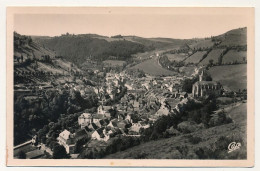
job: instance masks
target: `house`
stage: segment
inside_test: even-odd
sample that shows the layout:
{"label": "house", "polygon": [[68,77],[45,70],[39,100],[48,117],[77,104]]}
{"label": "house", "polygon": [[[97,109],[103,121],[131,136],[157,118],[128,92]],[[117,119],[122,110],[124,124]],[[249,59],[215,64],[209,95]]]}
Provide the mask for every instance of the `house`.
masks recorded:
{"label": "house", "polygon": [[65,129],[64,131],[60,133],[58,138],[57,139],[59,144],[63,146],[64,146],[64,149],[65,147],[67,153],[74,153],[75,151],[75,147],[76,143],[75,139],[75,135],[70,133],[69,131]]}
{"label": "house", "polygon": [[98,129],[99,128],[100,128],[97,124],[93,123],[89,123],[85,128],[87,131],[91,130],[89,131],[94,131]]}
{"label": "house", "polygon": [[109,110],[112,109],[112,106],[106,106],[100,105],[97,110],[97,113],[100,114],[107,115],[109,113],[110,114]]}
{"label": "house", "polygon": [[156,114],[160,116],[163,115],[168,115],[170,113],[171,107],[169,105],[163,104],[162,104],[160,108],[156,113]]}
{"label": "house", "polygon": [[82,128],[83,128],[88,125],[88,124],[93,122],[93,119],[92,114],[88,113],[85,113],[81,114],[78,118],[78,123],[81,127]]}
{"label": "house", "polygon": [[94,115],[93,116],[93,123],[95,123],[95,124],[104,119],[105,119],[105,115],[101,114],[96,114]]}
{"label": "house", "polygon": [[135,132],[139,133],[139,132],[141,128],[146,129],[150,127],[149,124],[144,123],[146,122],[140,121],[137,123],[132,123],[132,125],[129,130]]}
{"label": "house", "polygon": [[125,87],[127,87],[127,90],[133,90],[134,88],[133,84],[131,82],[127,81],[125,84]]}
{"label": "house", "polygon": [[92,137],[91,135],[92,139],[96,139],[100,141],[107,141],[111,138],[110,137],[105,127],[102,127],[93,132]]}

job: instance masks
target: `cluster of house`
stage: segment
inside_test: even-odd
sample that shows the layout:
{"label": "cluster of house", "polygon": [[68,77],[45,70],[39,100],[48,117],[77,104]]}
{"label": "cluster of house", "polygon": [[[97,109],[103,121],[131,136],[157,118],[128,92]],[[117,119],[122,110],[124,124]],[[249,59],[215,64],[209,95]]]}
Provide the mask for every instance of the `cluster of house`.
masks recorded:
{"label": "cluster of house", "polygon": [[[111,138],[119,134],[126,136],[135,135],[140,136],[140,129],[146,129],[150,127],[150,123],[155,121],[159,116],[166,115],[170,113],[180,113],[185,110],[185,107],[188,103],[190,99],[207,95],[210,93],[221,94],[221,86],[219,83],[212,81],[204,81],[207,79],[203,70],[199,76],[199,81],[194,84],[193,87],[192,97],[185,92],[180,92],[180,85],[181,79],[178,77],[174,77],[153,78],[155,77],[134,78],[124,73],[111,73],[107,74],[106,79],[105,86],[102,86],[98,89],[94,90],[97,94],[105,92],[112,96],[113,94],[111,89],[123,84],[127,88],[127,92],[121,99],[119,103],[113,106],[104,106],[103,103],[99,106],[96,113],[82,113],[77,120],[82,130],[73,134],[66,130],[60,133],[58,140],[61,145],[63,145],[68,153],[73,153],[75,149],[75,145],[78,138],[82,135],[90,137],[92,140],[96,140],[106,142]],[[140,115],[139,121],[133,122],[132,117],[133,113]],[[145,109],[154,109],[155,113],[147,115]],[[112,117],[113,110],[115,112]]]}
{"label": "cluster of house", "polygon": [[121,135],[128,136],[130,131],[131,133],[135,132],[137,136],[141,128],[149,128],[149,124],[145,123],[142,121],[136,122],[138,123],[133,123],[130,113],[125,113],[118,111],[117,117],[111,117],[110,110],[115,110],[113,107],[100,105],[98,108],[97,113],[94,114],[90,113],[82,113],[78,118],[78,124],[80,125],[81,129],[73,134],[69,132],[66,128],[64,131],[60,133],[58,139],[57,139],[59,144],[65,147],[67,153],[74,153],[77,140],[83,137],[91,137],[92,140],[95,140],[107,142],[111,138],[117,135]]}

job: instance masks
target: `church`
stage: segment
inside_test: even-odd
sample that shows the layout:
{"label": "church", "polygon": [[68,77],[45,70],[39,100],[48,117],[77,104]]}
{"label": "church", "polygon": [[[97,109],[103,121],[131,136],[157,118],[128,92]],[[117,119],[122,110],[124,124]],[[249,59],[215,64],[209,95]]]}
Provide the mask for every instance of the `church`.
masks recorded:
{"label": "church", "polygon": [[194,85],[193,83],[192,92],[193,97],[204,97],[210,94],[221,95],[221,93],[222,87],[220,83],[215,81],[206,81],[206,75],[204,71],[202,71],[202,72],[199,76],[199,81],[197,81]]}

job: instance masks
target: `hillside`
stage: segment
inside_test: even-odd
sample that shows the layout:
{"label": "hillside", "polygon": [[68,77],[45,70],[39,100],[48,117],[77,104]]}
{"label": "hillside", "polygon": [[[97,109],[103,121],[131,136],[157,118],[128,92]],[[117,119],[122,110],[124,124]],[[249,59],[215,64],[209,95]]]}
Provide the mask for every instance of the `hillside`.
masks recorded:
{"label": "hillside", "polygon": [[246,63],[247,59],[247,28],[237,28],[239,29],[234,29],[227,32],[223,34],[216,36],[211,36],[210,38],[200,39],[191,39],[186,41],[187,43],[180,46],[178,50],[173,50],[169,51],[165,54],[172,63],[173,67],[175,67],[177,62],[183,62],[187,65],[197,65],[202,66],[202,65],[206,66],[210,64],[211,65],[218,65],[237,64]]}
{"label": "hillside", "polygon": [[[227,124],[197,131],[190,134],[181,135],[159,140],[147,142],[129,149],[109,155],[104,158],[109,159],[209,159],[213,158],[215,159],[219,157],[222,159],[246,159],[246,141],[245,137],[246,129],[246,103],[238,103],[233,107],[229,107],[225,110],[232,119],[233,119],[234,123]],[[228,144],[233,141],[237,141],[241,142],[242,146],[240,149],[231,153],[227,153],[227,148]],[[198,142],[193,140],[198,139]]]}
{"label": "hillside", "polygon": [[18,34],[19,33],[14,33],[14,69],[15,83],[29,83],[33,82],[35,83],[48,82],[52,81],[57,82],[58,75],[66,75],[67,79],[72,79],[71,73],[80,73],[82,72],[77,66],[72,63],[67,61],[60,56],[56,56],[56,53],[51,50],[47,48],[42,46],[34,41],[30,36],[26,36]]}
{"label": "hillside", "polygon": [[216,41],[220,40],[221,42],[219,46],[246,46],[247,44],[247,28],[237,28],[239,29],[234,29],[227,32],[223,34],[212,38],[215,42]]}

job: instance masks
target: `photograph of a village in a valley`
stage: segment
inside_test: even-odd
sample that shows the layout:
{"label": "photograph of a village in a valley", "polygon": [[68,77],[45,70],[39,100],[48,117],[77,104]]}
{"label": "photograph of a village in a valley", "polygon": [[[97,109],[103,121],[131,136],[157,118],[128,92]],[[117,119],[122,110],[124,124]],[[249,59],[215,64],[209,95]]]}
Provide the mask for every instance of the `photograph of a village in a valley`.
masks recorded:
{"label": "photograph of a village in a valley", "polygon": [[235,9],[231,12],[224,8],[193,9],[187,8],[176,9],[172,8],[101,8],[87,9],[81,8],[75,13],[43,13],[39,12],[19,14],[14,15],[13,48],[13,62],[13,159],[199,159],[203,160],[208,159],[230,160],[235,159],[247,159],[247,79],[248,43],[247,39],[249,20],[247,15]]}

